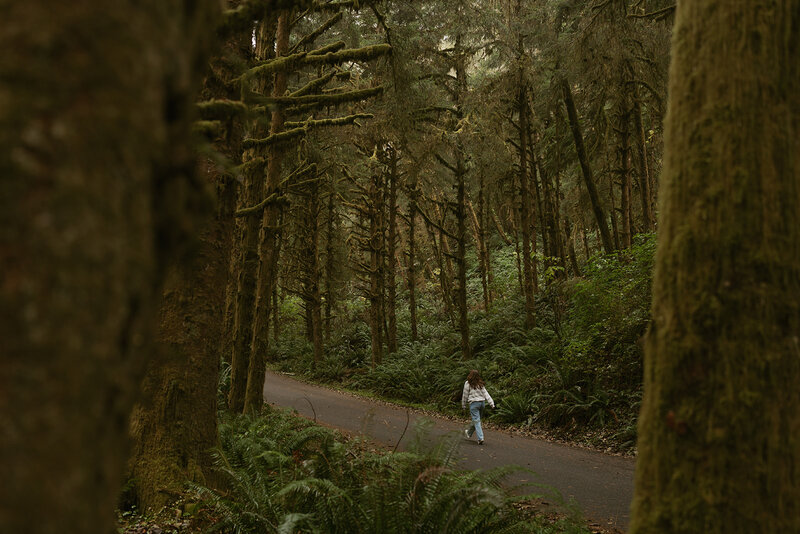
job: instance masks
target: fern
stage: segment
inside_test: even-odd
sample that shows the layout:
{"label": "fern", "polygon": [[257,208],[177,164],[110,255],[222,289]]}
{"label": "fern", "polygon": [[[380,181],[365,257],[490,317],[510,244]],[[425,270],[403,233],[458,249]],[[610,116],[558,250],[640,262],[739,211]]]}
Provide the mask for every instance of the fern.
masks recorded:
{"label": "fern", "polygon": [[198,499],[202,500],[218,519],[211,530],[240,533],[279,533],[312,532],[337,534],[374,533],[398,534],[407,533],[555,532],[529,521],[513,505],[522,497],[515,497],[501,483],[515,468],[509,467],[487,471],[465,472],[456,469],[458,440],[442,440],[432,446],[428,443],[425,424],[416,429],[410,452],[391,454],[356,453],[336,438],[335,433],[281,412],[272,412],[263,418],[240,417],[221,423],[220,448],[216,453],[218,469],[226,479],[225,492],[192,485]]}

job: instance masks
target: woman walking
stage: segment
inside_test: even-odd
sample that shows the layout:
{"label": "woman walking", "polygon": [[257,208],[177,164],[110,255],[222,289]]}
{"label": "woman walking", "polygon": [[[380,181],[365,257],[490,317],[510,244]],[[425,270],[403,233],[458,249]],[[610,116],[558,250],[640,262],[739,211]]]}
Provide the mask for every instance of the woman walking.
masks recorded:
{"label": "woman walking", "polygon": [[478,444],[481,445],[484,443],[484,436],[481,424],[481,416],[487,402],[493,409],[495,404],[492,398],[487,391],[483,380],[477,370],[471,370],[465,383],[462,394],[462,409],[466,410],[468,405],[472,421],[468,429],[464,430],[464,434],[467,439],[471,438],[473,433],[477,434]]}

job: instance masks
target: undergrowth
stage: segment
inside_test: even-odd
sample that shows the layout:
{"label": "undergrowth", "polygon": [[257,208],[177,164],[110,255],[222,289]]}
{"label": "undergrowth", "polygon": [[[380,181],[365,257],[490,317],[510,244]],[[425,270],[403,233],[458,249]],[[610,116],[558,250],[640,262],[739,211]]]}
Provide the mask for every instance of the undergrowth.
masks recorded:
{"label": "undergrowth", "polygon": [[[595,257],[585,265],[582,278],[561,280],[556,269],[546,270],[536,300],[537,327],[525,330],[523,302],[518,293],[514,261],[509,248],[495,254],[495,299],[490,311],[478,309],[477,298],[469,317],[473,359],[466,362],[460,358],[460,337],[439,308],[433,288],[419,292],[418,339],[412,343],[408,326],[410,318],[402,300],[398,306],[398,352],[389,355],[373,370],[370,365],[370,336],[368,326],[358,318],[363,316],[363,303],[353,296],[326,347],[325,361],[314,365],[310,343],[304,338],[301,325],[287,321],[287,328],[270,355],[273,367],[301,374],[311,379],[368,392],[402,403],[420,404],[444,413],[459,414],[461,387],[469,369],[479,369],[499,407],[488,418],[502,424],[554,432],[566,438],[584,441],[609,450],[630,451],[635,447],[637,414],[641,400],[642,364],[641,340],[649,320],[651,280],[655,240],[653,235],[641,235],[631,251]],[[469,280],[474,287],[477,274],[473,271]]]}
{"label": "undergrowth", "polygon": [[526,512],[518,504],[526,498],[514,496],[500,484],[514,468],[467,472],[455,469],[456,442],[443,441],[434,447],[421,448],[419,436],[410,452],[389,453],[373,450],[364,442],[344,440],[339,434],[282,411],[272,410],[260,416],[224,417],[220,425],[220,449],[216,452],[222,490],[192,485],[208,531],[227,533],[448,533],[586,533],[582,526],[567,520],[552,524]]}

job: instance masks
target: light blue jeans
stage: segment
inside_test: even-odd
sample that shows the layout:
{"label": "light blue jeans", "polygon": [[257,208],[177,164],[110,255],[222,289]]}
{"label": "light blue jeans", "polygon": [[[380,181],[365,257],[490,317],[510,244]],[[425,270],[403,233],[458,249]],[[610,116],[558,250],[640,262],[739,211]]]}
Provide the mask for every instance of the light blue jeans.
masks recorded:
{"label": "light blue jeans", "polygon": [[485,401],[477,401],[469,403],[469,409],[472,421],[472,423],[467,430],[467,434],[471,437],[475,433],[477,434],[477,438],[480,442],[484,440],[484,436],[481,424],[481,418],[485,405]]}

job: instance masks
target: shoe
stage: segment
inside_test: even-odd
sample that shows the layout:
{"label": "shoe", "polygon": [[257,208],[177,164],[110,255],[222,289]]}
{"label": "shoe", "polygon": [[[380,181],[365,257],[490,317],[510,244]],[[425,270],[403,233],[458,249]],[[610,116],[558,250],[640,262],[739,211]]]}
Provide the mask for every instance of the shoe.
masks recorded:
{"label": "shoe", "polygon": [[483,445],[484,443],[484,441],[482,440],[478,440],[478,445]]}
{"label": "shoe", "polygon": [[464,436],[466,439],[470,439],[470,436],[467,429],[466,428],[463,432]]}

